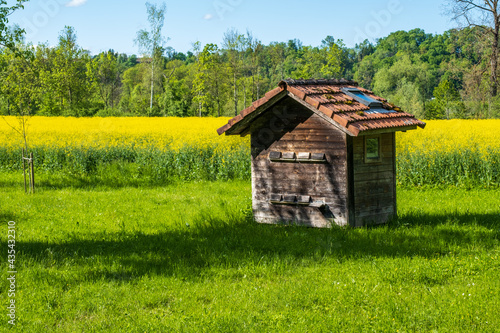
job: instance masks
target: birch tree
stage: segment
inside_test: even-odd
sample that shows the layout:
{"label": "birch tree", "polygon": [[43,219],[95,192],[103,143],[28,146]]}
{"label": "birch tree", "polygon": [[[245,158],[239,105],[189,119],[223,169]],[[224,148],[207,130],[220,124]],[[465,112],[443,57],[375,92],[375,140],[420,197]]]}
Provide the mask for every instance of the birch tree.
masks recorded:
{"label": "birch tree", "polygon": [[166,9],[166,4],[164,3],[158,6],[147,2],[146,4],[148,16],[149,30],[142,29],[137,32],[137,36],[135,42],[139,47],[139,52],[142,53],[143,57],[149,59],[151,64],[151,79],[150,102],[150,115],[152,110],[154,97],[155,81],[161,80],[161,73],[162,69],[161,67],[162,57],[164,50],[164,45],[166,41],[162,34]]}

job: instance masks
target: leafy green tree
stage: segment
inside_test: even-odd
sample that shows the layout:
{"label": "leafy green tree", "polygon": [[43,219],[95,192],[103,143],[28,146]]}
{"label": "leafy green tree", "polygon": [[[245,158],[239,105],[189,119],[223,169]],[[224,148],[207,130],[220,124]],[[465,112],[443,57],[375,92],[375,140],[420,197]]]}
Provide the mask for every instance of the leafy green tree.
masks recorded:
{"label": "leafy green tree", "polygon": [[0,0],[0,46],[5,47],[13,51],[17,50],[16,49],[16,45],[22,41],[22,36],[25,31],[17,26],[13,27],[8,27],[8,17],[16,10],[24,8],[24,3],[29,0],[16,0],[13,5],[12,2],[9,6],[7,0]]}
{"label": "leafy green tree", "polygon": [[[22,140],[25,152],[29,152],[28,135],[28,129],[29,119],[34,115],[36,108],[36,97],[38,85],[37,79],[38,75],[36,67],[32,65],[32,57],[27,57],[19,56],[33,53],[32,47],[22,46],[18,44],[14,50],[8,48],[0,53],[0,63],[3,69],[0,73],[0,93],[6,103],[4,112],[1,112],[7,115],[15,115],[18,124],[5,120],[8,125],[17,133]],[[30,179],[30,189],[32,183]]]}
{"label": "leafy green tree", "polygon": [[234,111],[234,115],[237,115],[239,111],[238,104],[239,99],[238,96],[238,81],[241,75],[241,69],[242,65],[241,52],[244,46],[245,42],[245,36],[241,34],[235,29],[230,29],[224,34],[223,39],[223,44],[226,54],[228,61],[230,72],[233,79],[233,95]]}
{"label": "leafy green tree", "polygon": [[287,61],[294,57],[295,69],[292,73],[292,77],[297,79],[302,78],[339,78],[343,72],[344,58],[343,44],[341,40],[336,41],[332,36],[327,36],[322,42],[322,47],[315,47],[307,46],[298,48],[296,53],[291,52],[289,55]]}
{"label": "leafy green tree", "polygon": [[222,112],[222,100],[224,88],[224,68],[218,46],[214,44],[207,44],[199,56],[198,68],[196,76],[193,82],[193,91],[194,97],[193,102],[199,105],[199,116],[206,115],[214,115],[221,116]]}
{"label": "leafy green tree", "polygon": [[376,49],[374,45],[368,40],[367,39],[362,42],[363,43],[357,44],[355,45],[354,50],[354,51],[356,55],[355,62],[361,62],[365,57],[370,55],[374,53]]}
{"label": "leafy green tree", "polygon": [[354,78],[359,84],[361,86],[368,89],[373,89],[373,79],[376,73],[376,69],[373,60],[371,56],[366,56],[368,57],[363,58],[361,62],[357,64],[357,68],[354,74]]}
{"label": "leafy green tree", "polygon": [[373,88],[376,93],[388,99],[392,102],[399,105],[405,110],[418,116],[424,115],[425,102],[429,97],[426,95],[432,80],[430,79],[428,65],[421,63],[415,63],[411,61],[410,56],[405,55],[393,64],[393,66],[382,68],[375,74]]}
{"label": "leafy green tree", "polygon": [[117,58],[117,61],[121,67],[125,70],[134,66],[137,65],[138,61],[137,56],[134,54],[130,56],[127,55],[127,54],[121,53],[123,54],[119,54]]}
{"label": "leafy green tree", "polygon": [[32,64],[31,59],[27,59],[19,56],[18,52],[33,52],[31,47],[16,45],[16,50],[12,50],[8,49],[0,54],[0,63],[2,63],[2,70],[0,73],[0,91],[5,102],[5,106],[2,113],[8,115],[29,116],[35,114],[37,107],[37,94],[39,90],[38,80],[37,79],[39,75],[37,67]]}
{"label": "leafy green tree", "polygon": [[34,64],[39,70],[39,82],[40,86],[39,93],[37,97],[39,106],[38,114],[46,116],[60,116],[63,112],[63,106],[62,99],[59,95],[58,86],[61,84],[53,74],[56,54],[56,49],[50,47],[46,44],[41,44],[37,46],[35,55]]}
{"label": "leafy green tree", "polygon": [[281,43],[273,42],[267,47],[268,49],[272,71],[270,74],[273,75],[275,72],[278,76],[278,80],[275,80],[271,77],[272,80],[276,82],[285,79],[285,71],[286,49],[286,44],[282,42]]}
{"label": "leafy green tree", "polygon": [[122,92],[119,107],[125,114],[129,113],[138,116],[152,115],[150,107],[150,66],[146,63],[142,63],[128,69],[123,73],[122,86]]}
{"label": "leafy green tree", "polygon": [[41,47],[37,55],[38,58],[37,63],[41,68],[40,77],[42,89],[41,96],[41,114],[48,115],[85,116],[92,116],[97,110],[91,108],[91,100],[92,95],[91,82],[87,74],[87,65],[90,61],[89,53],[78,46],[76,34],[73,27],[66,26],[59,36],[59,42],[56,48]]}
{"label": "leafy green tree", "polygon": [[99,98],[107,109],[115,107],[118,103],[121,85],[121,69],[116,56],[113,52],[109,51],[100,54],[88,63],[88,75]]}
{"label": "leafy green tree", "polygon": [[159,99],[159,104],[162,114],[166,116],[170,116],[183,117],[191,115],[190,108],[193,103],[192,75],[190,74],[195,63],[190,63],[176,59],[167,62],[165,72],[166,79],[164,92]]}
{"label": "leafy green tree", "polygon": [[339,78],[342,71],[343,49],[344,45],[341,40],[336,41],[332,36],[327,36],[322,42],[322,46],[321,50],[325,56],[322,67],[320,72],[323,78]]}
{"label": "leafy green tree", "polygon": [[432,100],[426,113],[426,118],[431,119],[440,119],[461,118],[465,117],[464,111],[465,107],[462,101],[459,93],[451,83],[446,79],[441,81],[439,85],[433,91],[434,99]]}
{"label": "leafy green tree", "polygon": [[300,51],[300,56],[296,58],[297,64],[296,68],[292,74],[292,78],[296,79],[309,78],[319,78],[323,77],[322,70],[324,67],[325,59],[325,55],[319,47],[304,46]]}
{"label": "leafy green tree", "polygon": [[[247,31],[246,41],[247,43],[247,48],[245,54],[247,64],[247,73],[250,75],[252,88],[251,100],[255,100],[259,99],[261,83],[262,83],[261,70],[261,61],[264,47],[260,41],[254,37],[250,31]],[[246,100],[244,105],[247,105]]]}

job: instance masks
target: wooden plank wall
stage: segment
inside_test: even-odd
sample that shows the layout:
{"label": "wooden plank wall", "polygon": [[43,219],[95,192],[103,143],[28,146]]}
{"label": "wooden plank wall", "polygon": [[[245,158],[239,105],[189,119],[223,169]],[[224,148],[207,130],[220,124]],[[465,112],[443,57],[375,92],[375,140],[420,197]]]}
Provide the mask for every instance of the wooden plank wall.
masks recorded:
{"label": "wooden plank wall", "polygon": [[[251,132],[252,152],[252,188],[254,217],[258,222],[268,223],[292,222],[297,224],[318,227],[329,227],[333,222],[344,226],[347,222],[347,164],[346,139],[345,134],[341,132],[315,114],[298,103],[290,99],[286,99],[259,121],[259,126]],[[302,153],[326,153],[326,163],[281,162],[271,162],[268,157],[270,151]],[[272,204],[269,202],[271,194],[294,195],[304,195],[311,196],[312,200],[324,200],[329,208],[325,209],[305,206]]]}
{"label": "wooden plank wall", "polygon": [[381,161],[376,163],[365,163],[364,154],[364,137],[357,137],[353,139],[354,196],[355,216],[355,226],[362,226],[370,224],[386,223],[390,218],[396,214],[395,207],[395,183],[394,144],[395,133],[385,133],[381,135]]}

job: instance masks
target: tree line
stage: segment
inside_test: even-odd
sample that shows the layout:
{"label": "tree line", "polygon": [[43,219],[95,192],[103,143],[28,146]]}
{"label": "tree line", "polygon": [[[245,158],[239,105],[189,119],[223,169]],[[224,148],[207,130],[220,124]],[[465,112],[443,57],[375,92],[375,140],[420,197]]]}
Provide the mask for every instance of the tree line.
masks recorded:
{"label": "tree line", "polygon": [[[60,33],[57,46],[19,44],[15,52],[7,47],[0,48],[0,113],[4,115],[31,114],[50,116],[232,116],[275,87],[279,81],[288,78],[341,78],[352,79],[407,111],[425,119],[476,118],[492,118],[500,116],[500,98],[492,88],[492,55],[490,37],[481,26],[453,29],[440,34],[430,34],[420,29],[395,32],[373,43],[366,41],[351,48],[345,46],[343,41],[330,36],[325,37],[320,46],[305,46],[298,39],[264,45],[249,30],[244,34],[232,28],[225,33],[221,45],[195,43],[190,51],[183,53],[166,46],[159,32],[162,26],[162,8],[148,7],[151,30],[139,32],[136,41],[142,52],[141,56],[121,54],[112,50],[93,55],[78,46],[75,28],[67,27]],[[26,57],[18,57],[19,51],[31,55]]]}

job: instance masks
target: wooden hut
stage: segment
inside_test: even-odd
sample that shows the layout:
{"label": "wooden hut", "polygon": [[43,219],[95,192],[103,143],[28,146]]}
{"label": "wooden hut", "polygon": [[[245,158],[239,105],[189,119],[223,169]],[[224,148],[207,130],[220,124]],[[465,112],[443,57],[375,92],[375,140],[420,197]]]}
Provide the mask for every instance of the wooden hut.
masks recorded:
{"label": "wooden hut", "polygon": [[278,87],[268,92],[218,130],[218,134],[251,136],[252,180],[253,211],[255,220],[262,223],[292,223],[316,227],[328,227],[332,224],[358,226],[383,223],[396,216],[395,132],[425,127],[424,123],[369,91],[358,86],[356,82],[341,80],[287,80],[279,83]]}

